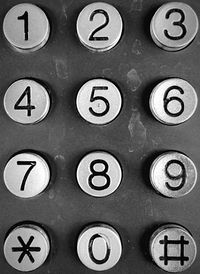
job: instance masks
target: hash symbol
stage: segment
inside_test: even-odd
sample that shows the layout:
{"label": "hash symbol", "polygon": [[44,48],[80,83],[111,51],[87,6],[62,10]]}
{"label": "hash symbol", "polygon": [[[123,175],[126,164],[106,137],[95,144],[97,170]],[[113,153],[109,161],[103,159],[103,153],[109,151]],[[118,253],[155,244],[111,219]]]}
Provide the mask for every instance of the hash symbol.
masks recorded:
{"label": "hash symbol", "polygon": [[[166,234],[164,237],[164,240],[160,240],[159,243],[164,245],[164,256],[160,256],[159,259],[164,262],[165,265],[168,265],[168,261],[180,261],[180,263],[183,267],[185,261],[188,261],[190,257],[184,256],[184,245],[188,245],[189,243],[189,241],[186,241],[182,235],[180,238],[180,240],[168,240],[168,236]],[[174,245],[180,245],[180,256],[168,256],[168,246],[169,244]]]}
{"label": "hash symbol", "polygon": [[26,255],[27,255],[31,262],[34,263],[35,261],[35,260],[32,255],[31,252],[38,252],[42,249],[39,247],[31,247],[32,241],[33,243],[34,238],[35,237],[31,236],[26,244],[24,242],[22,238],[20,237],[22,236],[18,236],[17,238],[21,245],[21,247],[13,247],[12,250],[14,252],[21,252],[21,254],[18,259],[18,261],[20,264],[23,260],[25,256]]}

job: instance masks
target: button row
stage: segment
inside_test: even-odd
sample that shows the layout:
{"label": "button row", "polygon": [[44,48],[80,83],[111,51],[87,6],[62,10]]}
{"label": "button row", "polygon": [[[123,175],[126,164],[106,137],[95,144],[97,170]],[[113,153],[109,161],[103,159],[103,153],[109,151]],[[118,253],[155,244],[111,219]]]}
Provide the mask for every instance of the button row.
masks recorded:
{"label": "button row", "polygon": [[[193,263],[196,257],[197,249],[195,241],[190,232],[180,225],[168,224],[160,227],[153,233],[149,241],[149,248],[150,254],[153,260],[160,268],[169,272],[181,272],[189,268]],[[44,229],[38,225],[30,223],[17,225],[9,231],[4,243],[4,256],[9,265],[20,271],[28,272],[36,269],[44,264],[51,251],[50,237]],[[88,268],[97,271],[107,270],[115,266],[119,261],[122,255],[123,250],[121,237],[115,229],[109,225],[102,223],[98,223],[88,226],[81,232],[77,240],[77,254],[81,262]]]}
{"label": "button row", "polygon": [[[197,170],[191,159],[182,153],[173,151],[168,151],[157,157],[153,162],[151,166],[149,175],[151,184],[155,190],[166,197],[177,198],[181,197],[189,193],[195,186],[197,179]],[[31,198],[41,193],[48,187],[51,177],[51,172],[46,160],[38,154],[31,152],[23,152],[15,155],[9,160],[4,169],[4,181],[7,188],[11,193],[21,198]],[[95,151],[84,156],[79,163],[76,172],[76,177],[78,184],[83,191],[88,194],[95,197],[104,197],[113,193],[119,186],[122,180],[122,168],[120,163],[114,156],[107,152],[101,151]]]}
{"label": "button row", "polygon": [[[171,2],[161,6],[156,12],[151,20],[150,31],[152,38],[156,45],[168,51],[177,51],[182,49],[189,45],[196,36],[199,27],[198,18],[194,10],[187,4],[179,2]],[[115,7],[109,4],[100,2],[96,2],[88,5],[81,11],[78,17],[76,25],[77,30],[77,34],[81,43],[90,50],[102,52],[111,49],[119,42],[123,32],[123,21],[120,14]],[[35,5],[27,3],[23,3],[15,6],[9,10],[4,19],[3,26],[4,35],[11,45],[16,49],[25,52],[34,51],[44,46],[49,38],[50,30],[50,25],[47,16],[40,8]]]}
{"label": "button row", "polygon": [[[185,80],[178,78],[172,78],[160,82],[152,91],[149,101],[150,108],[153,115],[158,121],[168,125],[177,125],[186,121],[191,118],[197,108],[198,100],[195,89]],[[97,125],[103,125],[111,122],[118,116],[122,108],[123,102],[121,93],[118,87],[110,81],[99,78],[87,81],[80,89],[78,92],[76,100],[76,105],[78,112],[83,119],[90,123]],[[15,121],[24,124],[31,124],[38,123],[47,116],[50,108],[50,96],[47,88],[34,80],[26,79],[20,79],[12,84],[7,90],[4,97],[4,108],[9,117]]]}

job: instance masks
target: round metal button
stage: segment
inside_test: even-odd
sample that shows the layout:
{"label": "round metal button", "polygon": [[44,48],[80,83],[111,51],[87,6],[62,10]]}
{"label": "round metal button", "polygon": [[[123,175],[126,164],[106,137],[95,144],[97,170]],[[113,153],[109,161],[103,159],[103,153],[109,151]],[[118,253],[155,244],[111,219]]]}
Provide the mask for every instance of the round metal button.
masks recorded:
{"label": "round metal button", "polygon": [[81,12],[78,17],[77,22],[77,33],[80,40],[83,45],[92,50],[97,51],[105,51],[110,49],[114,47],[119,41],[121,37],[122,33],[123,24],[121,16],[115,7],[109,4],[101,2],[96,2],[86,6]]}
{"label": "round metal button", "polygon": [[154,160],[151,166],[150,171],[150,179],[151,183],[155,190],[165,196],[173,198],[178,198],[183,196],[189,193],[194,187],[196,183],[197,179],[197,170],[192,160],[182,153],[170,151],[162,154]]}
{"label": "round metal button", "polygon": [[35,5],[27,3],[23,3],[15,6],[9,10],[4,19],[3,24],[3,28],[4,34],[9,43],[14,47],[19,50],[26,52],[34,51],[39,49],[44,46],[48,39],[50,31],[50,27],[48,19],[46,15],[40,8]]}
{"label": "round metal button", "polygon": [[43,265],[43,264],[47,258],[50,251],[50,242],[48,237],[46,233],[43,229],[38,226],[30,224],[25,224],[15,227],[9,234],[6,239],[4,243],[4,254],[5,258],[10,265],[14,268],[19,271],[26,272],[32,271]]}
{"label": "round metal button", "polygon": [[50,170],[48,165],[46,161],[42,157],[37,154],[33,153],[21,153],[12,157],[8,162],[5,167],[4,172],[4,181],[6,186],[11,193],[19,197],[24,198],[30,198],[35,196],[39,194],[45,190],[49,183],[50,179]]}
{"label": "round metal button", "polygon": [[195,37],[198,31],[199,25],[198,18],[196,14],[192,8],[188,5],[184,3],[178,2],[171,2],[162,5],[156,12],[153,17],[150,26],[150,30],[153,41],[160,47],[168,51],[175,51],[180,50],[184,48],[190,44]]}
{"label": "round metal button", "polygon": [[168,272],[178,273],[183,271],[187,269],[192,265],[194,261],[196,256],[197,250],[196,244],[192,236],[186,229],[182,227],[177,225],[172,224],[170,225],[165,225],[156,230],[151,237],[150,242],[150,252],[153,259],[156,264],[162,269]]}
{"label": "round metal button", "polygon": [[151,94],[149,103],[151,111],[155,118],[159,121],[167,125],[177,125],[182,123],[186,121],[191,118],[195,111],[197,107],[198,101],[197,95],[194,88],[186,81],[182,79],[178,78],[172,78],[163,81],[158,84],[153,90]]}
{"label": "round metal button", "polygon": [[97,197],[103,197],[109,195],[115,191],[119,186],[121,182],[122,178],[122,170],[120,165],[116,158],[110,154],[106,152],[96,151],[98,152],[93,152],[86,155],[80,162],[77,168],[76,176],[79,185],[83,191],[92,196]]}
{"label": "round metal button", "polygon": [[101,125],[106,124],[114,120],[119,114],[122,107],[122,99],[121,94],[118,88],[111,82],[107,80],[103,79],[94,79],[85,83],[80,89],[77,95],[76,103],[79,114],[87,121],[93,124]]}
{"label": "round metal button", "polygon": [[99,271],[107,270],[115,266],[119,260],[121,256],[122,250],[122,246],[120,237],[116,230],[110,226],[105,224],[95,224],[97,225],[92,225],[85,228],[81,233],[78,239],[77,246],[77,252],[80,260],[84,265],[90,269],[94,270]]}
{"label": "round metal button", "polygon": [[24,124],[33,124],[39,122],[44,119],[49,111],[50,105],[50,98],[48,93],[46,89],[42,85],[37,82],[33,80],[26,79],[22,79],[13,83],[7,90],[4,97],[4,107],[6,112],[10,118],[17,122]]}

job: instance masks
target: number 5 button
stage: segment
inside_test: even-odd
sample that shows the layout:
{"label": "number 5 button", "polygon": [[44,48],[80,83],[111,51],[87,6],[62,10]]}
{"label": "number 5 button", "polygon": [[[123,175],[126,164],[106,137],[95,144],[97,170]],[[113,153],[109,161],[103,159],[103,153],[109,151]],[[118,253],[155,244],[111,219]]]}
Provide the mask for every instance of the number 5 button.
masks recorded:
{"label": "number 5 button", "polygon": [[25,52],[37,50],[45,45],[49,37],[50,28],[48,19],[44,12],[38,7],[35,5],[27,3],[23,3],[15,6],[9,10],[4,19],[3,26],[4,35],[12,46],[19,50],[23,50]]}
{"label": "number 5 button", "polygon": [[180,50],[184,48],[190,44],[195,37],[197,33],[199,25],[198,18],[196,14],[192,8],[188,5],[180,2],[171,2],[161,6],[156,12],[152,19],[150,27],[151,35],[154,42],[160,47],[168,51],[175,51]]}
{"label": "number 5 button", "polygon": [[78,166],[76,175],[78,183],[82,190],[88,194],[92,196],[99,197],[103,197],[109,195],[115,191],[119,186],[121,182],[122,176],[122,172],[121,167],[119,163],[114,156],[106,152],[102,152],[93,152],[85,156],[80,162]]}
{"label": "number 5 button", "polygon": [[48,165],[46,161],[42,157],[37,154],[33,153],[21,153],[12,157],[8,162],[5,167],[4,172],[4,181],[6,186],[10,192],[19,197],[24,198],[30,198],[35,196],[39,194],[45,190],[49,183],[50,179],[50,170]]}
{"label": "number 5 button", "polygon": [[122,99],[121,94],[118,88],[111,82],[107,80],[103,79],[94,79],[85,83],[80,89],[77,96],[76,103],[79,114],[87,121],[93,124],[103,125],[108,123],[115,119],[118,115],[121,109],[122,105]]}
{"label": "number 5 button", "polygon": [[82,44],[92,50],[97,51],[104,51],[108,50],[112,48],[117,44],[121,37],[123,25],[121,17],[119,13],[116,8],[109,4],[100,2],[96,2],[88,5],[81,11],[77,20],[77,30],[78,36]]}
{"label": "number 5 button", "polygon": [[194,88],[186,81],[182,79],[176,78],[165,80],[158,84],[153,90],[150,97],[150,102],[149,102],[152,113],[157,120],[165,124],[170,125],[176,125],[184,122],[188,120],[194,113],[196,109],[198,101],[196,93]]}
{"label": "number 5 button", "polygon": [[37,82],[33,80],[26,79],[22,79],[13,83],[7,90],[4,97],[4,106],[5,110],[11,119],[17,122],[24,124],[31,124],[36,123],[40,121],[45,118],[49,110],[50,106],[50,98],[48,93],[46,89],[42,85]]}

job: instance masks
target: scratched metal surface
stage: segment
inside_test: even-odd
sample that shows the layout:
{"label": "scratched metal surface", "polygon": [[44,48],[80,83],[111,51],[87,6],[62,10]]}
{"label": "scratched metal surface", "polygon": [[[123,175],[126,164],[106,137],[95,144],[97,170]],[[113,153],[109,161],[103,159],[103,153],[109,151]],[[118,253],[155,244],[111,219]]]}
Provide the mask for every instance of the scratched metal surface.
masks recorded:
{"label": "scratched metal surface", "polygon": [[[106,272],[116,274],[155,274],[163,272],[152,263],[148,253],[148,241],[152,231],[160,225],[170,222],[181,224],[190,230],[196,240],[199,253],[193,267],[184,273],[197,274],[200,268],[200,243],[199,239],[200,223],[200,188],[198,180],[195,190],[185,197],[177,200],[164,198],[155,193],[150,184],[148,177],[148,171],[151,161],[161,152],[172,149],[184,152],[193,159],[199,171],[200,169],[200,148],[199,106],[193,118],[184,124],[173,127],[162,125],[153,118],[148,107],[148,99],[151,91],[155,84],[168,77],[181,77],[191,82],[199,95],[200,79],[199,63],[200,59],[200,34],[189,47],[177,53],[169,53],[158,48],[151,40],[149,33],[149,25],[151,17],[158,7],[166,1],[156,0],[127,0],[123,1],[111,0],[106,1],[119,9],[124,21],[124,34],[118,46],[107,52],[99,54],[90,52],[80,44],[76,36],[75,28],[76,18],[83,7],[93,1],[87,0],[26,0],[40,6],[45,10],[50,20],[52,29],[50,39],[44,48],[36,52],[25,55],[16,52],[9,47],[0,28],[0,152],[0,174],[1,178],[0,191],[0,273],[5,274],[19,273],[10,268],[4,260],[2,249],[5,234],[12,225],[25,220],[41,223],[49,232],[52,242],[52,248],[50,256],[46,263],[33,273],[40,274],[77,274],[94,273],[83,266],[79,261],[76,254],[76,240],[79,233],[85,225],[98,221],[110,224],[120,233],[123,244],[123,255],[116,267]],[[52,174],[51,185],[45,193],[31,200],[23,200],[13,197],[6,189],[3,182],[3,169],[9,157],[16,152],[24,149],[30,149],[42,153],[48,160],[51,166]],[[24,77],[30,77],[43,81],[49,88],[52,99],[52,105],[50,113],[46,119],[37,125],[25,126],[13,122],[6,115],[3,109],[3,96],[8,86],[14,81]],[[105,126],[92,126],[83,121],[75,110],[75,98],[78,90],[84,82],[95,77],[104,77],[111,80],[119,86],[122,92],[124,103],[122,112],[114,122]],[[98,149],[102,149],[113,153],[121,162],[123,169],[123,180],[118,190],[113,194],[105,198],[93,198],[80,191],[75,179],[75,172],[78,162],[85,153]],[[15,0],[1,0],[0,11],[1,26],[4,15],[13,5],[22,2]],[[184,2],[190,4],[200,16],[200,0],[184,0]]]}

